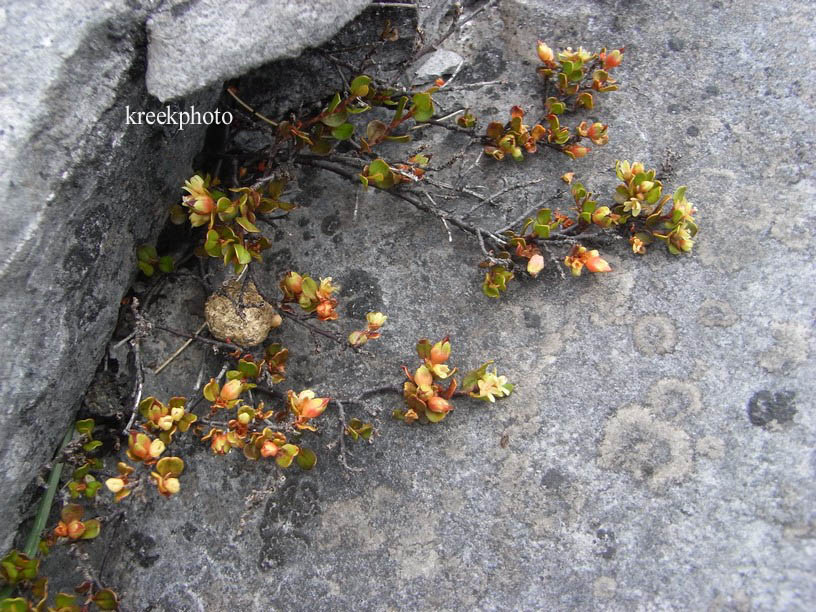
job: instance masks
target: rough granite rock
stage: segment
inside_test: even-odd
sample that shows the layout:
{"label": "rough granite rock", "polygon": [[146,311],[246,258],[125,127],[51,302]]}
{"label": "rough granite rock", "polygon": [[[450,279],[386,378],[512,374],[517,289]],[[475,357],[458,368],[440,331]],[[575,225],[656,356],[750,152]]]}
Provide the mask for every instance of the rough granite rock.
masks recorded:
{"label": "rough granite rock", "polygon": [[163,101],[187,95],[212,83],[235,77],[270,61],[298,56],[305,48],[316,47],[328,40],[367,6],[371,0],[333,0],[248,2],[244,0],[169,0],[148,19],[148,33],[149,38],[147,81],[148,91]]}
{"label": "rough granite rock", "polygon": [[[492,405],[456,400],[456,410],[439,426],[408,427],[389,418],[400,396],[378,395],[359,406],[346,403],[346,415],[372,421],[378,430],[373,446],[346,441],[354,474],[337,463],[337,411],[332,405],[318,421],[317,467],[308,474],[245,460],[238,452],[217,458],[200,442],[180,435],[172,449],[187,462],[178,496],[161,500],[148,488],[116,507],[126,513],[85,547],[101,582],[118,590],[127,609],[158,610],[812,610],[816,605],[816,442],[813,259],[816,136],[806,125],[816,94],[807,70],[816,60],[810,40],[816,9],[808,0],[756,2],[552,2],[503,0],[444,44],[467,60],[456,83],[506,81],[439,93],[444,109],[469,107],[483,122],[506,119],[511,105],[541,109],[534,45],[539,38],[553,46],[626,47],[619,91],[604,97],[588,116],[610,124],[610,143],[577,162],[544,151],[518,164],[482,159],[465,178],[489,194],[533,177],[551,180],[501,196],[473,218],[494,229],[553,196],[568,169],[600,194],[611,192],[615,159],[638,159],[662,169],[667,188],[688,184],[688,197],[700,210],[701,231],[692,254],[676,258],[655,247],[641,258],[624,241],[600,247],[614,270],[606,275],[563,280],[552,264],[535,280],[517,279],[503,299],[491,302],[480,293],[479,248],[462,234],[376,189],[359,193],[342,178],[316,169],[297,172],[299,208],[268,231],[276,243],[256,276],[268,295],[286,269],[333,278],[342,286],[337,331],[361,327],[366,310],[380,310],[389,316],[382,338],[365,345],[371,356],[336,350],[326,341],[318,354],[307,330],[285,323],[272,335],[292,351],[282,392],[314,388],[318,393],[349,399],[370,387],[401,382],[400,364],[413,364],[416,339],[452,335],[453,363],[469,370],[490,357],[517,387],[512,397]],[[215,376],[226,360],[195,344],[158,376],[148,375],[144,389],[160,398],[200,393],[192,387],[200,370]],[[191,276],[178,276],[150,310],[171,327],[193,330],[203,321],[204,290]],[[464,149],[467,135],[423,128],[411,148],[425,145],[440,166]],[[143,347],[147,366],[160,363],[180,345],[179,338],[156,333]],[[54,550],[44,566],[68,589],[73,561],[64,547]],[[263,397],[275,410],[284,407],[281,397]],[[460,213],[473,203],[445,201]],[[111,355],[124,364],[126,349]]]}
{"label": "rough granite rock", "polygon": [[[126,110],[159,110],[144,86],[145,40],[143,25],[150,3],[136,9],[124,1],[104,3],[11,3],[0,9],[0,45],[8,56],[0,65],[2,100],[0,107],[0,216],[5,238],[0,263],[0,459],[1,516],[0,548],[6,548],[21,516],[30,512],[31,495],[23,492],[55,450],[101,357],[117,317],[119,301],[133,279],[135,246],[154,240],[202,142],[205,125],[178,131],[168,126],[126,125]],[[216,88],[178,102],[205,110],[213,108],[219,92]]]}

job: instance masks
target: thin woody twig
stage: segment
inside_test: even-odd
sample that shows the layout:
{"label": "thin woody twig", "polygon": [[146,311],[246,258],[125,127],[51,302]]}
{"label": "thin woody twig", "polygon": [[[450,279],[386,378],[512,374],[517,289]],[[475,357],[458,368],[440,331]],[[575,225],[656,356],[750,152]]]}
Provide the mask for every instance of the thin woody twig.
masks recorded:
{"label": "thin woody twig", "polygon": [[140,342],[138,338],[134,338],[131,343],[135,359],[136,371],[136,384],[134,392],[134,399],[130,417],[128,422],[123,431],[124,436],[128,434],[135,420],[142,397],[144,382],[144,374],[140,348]]}
{"label": "thin woody twig", "polygon": [[309,323],[308,320],[302,318],[295,314],[284,309],[280,309],[280,314],[285,317],[293,321],[299,325],[307,329],[314,334],[318,334],[329,339],[345,348],[349,348],[349,345],[333,333],[319,328]]}
{"label": "thin woody twig", "polygon": [[[397,189],[384,190],[391,196],[405,201],[420,210],[445,220],[466,233],[475,236],[480,232],[499,245],[505,245],[506,241],[492,232],[470,224],[449,213],[445,212],[425,203],[414,193]],[[301,163],[330,171],[355,182],[357,177],[343,169],[318,160],[304,159]]]}
{"label": "thin woody twig", "polygon": [[194,342],[196,338],[207,325],[205,321],[196,331],[193,338],[190,338],[160,365],[154,370],[154,374],[157,375],[164,369],[190,345]]}
{"label": "thin woody twig", "polygon": [[556,258],[549,245],[546,241],[543,241],[542,244],[550,259],[553,263],[561,276],[562,280],[566,280],[566,276],[560,261]]}
{"label": "thin woody twig", "polygon": [[542,182],[547,179],[543,177],[537,179],[509,186],[487,197],[483,198],[464,214],[462,218],[467,218],[476,210],[483,205],[491,203],[497,198],[511,191],[537,184]]}
{"label": "thin woody twig", "polygon": [[154,324],[153,327],[159,330],[167,332],[177,336],[187,338],[214,346],[218,348],[229,350],[231,352],[244,350],[240,346],[233,344],[210,339],[200,336],[178,331],[161,325]]}
{"label": "thin woody twig", "polygon": [[[537,209],[541,208],[541,204],[537,204],[535,208],[527,211],[500,229],[495,232],[501,234],[512,229],[517,225],[521,223],[526,219],[534,214]],[[548,203],[560,198],[564,192],[558,191],[545,202]]]}

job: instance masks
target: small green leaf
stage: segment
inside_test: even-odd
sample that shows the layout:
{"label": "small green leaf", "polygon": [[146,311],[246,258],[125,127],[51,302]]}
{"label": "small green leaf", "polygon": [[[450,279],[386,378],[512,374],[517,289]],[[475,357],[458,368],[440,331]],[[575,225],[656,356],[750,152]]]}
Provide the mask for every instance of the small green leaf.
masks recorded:
{"label": "small green leaf", "polygon": [[430,94],[426,93],[418,93],[413,96],[413,118],[418,122],[428,121],[433,115],[434,111],[433,103]]}
{"label": "small green leaf", "polygon": [[57,593],[55,600],[55,604],[57,609],[67,608],[71,608],[76,606],[76,596],[65,593]]}
{"label": "small green leaf", "polygon": [[351,106],[347,107],[348,114],[359,114],[367,111],[371,109],[370,105],[365,104],[361,106]]}
{"label": "small green leaf", "polygon": [[300,468],[304,470],[308,470],[312,469],[315,465],[317,460],[315,453],[311,450],[306,448],[301,448],[299,453],[296,456],[296,460]]}
{"label": "small green leaf", "polygon": [[220,387],[215,379],[211,379],[209,383],[204,387],[203,392],[204,398],[211,402],[215,402],[220,392]]}
{"label": "small green leaf", "polygon": [[91,452],[104,444],[98,440],[93,440],[83,445],[83,450],[87,452]]}
{"label": "small green leaf", "polygon": [[254,378],[258,376],[259,369],[258,365],[254,362],[241,359],[238,364],[238,370],[242,373],[244,377]]}
{"label": "small green leaf", "polygon": [[437,423],[444,419],[447,413],[437,413],[430,410],[426,410],[425,413],[426,418],[432,423]]}
{"label": "small green leaf", "polygon": [[469,391],[476,386],[478,380],[485,376],[487,367],[493,363],[493,359],[486,362],[478,368],[468,373],[463,380],[461,388],[463,392]]}
{"label": "small green leaf", "polygon": [[101,530],[101,523],[96,519],[92,519],[84,522],[85,530],[82,534],[81,539],[87,540],[96,538],[99,534]]}
{"label": "small green leaf", "polygon": [[237,243],[233,245],[239,264],[245,265],[251,262],[252,258],[250,254],[245,247]]}
{"label": "small green leaf", "polygon": [[543,239],[548,239],[550,235],[550,226],[545,224],[535,224],[533,230],[536,236]]}
{"label": "small green leaf", "polygon": [[347,140],[353,135],[354,131],[354,126],[350,123],[344,123],[332,129],[332,137],[340,141]]}
{"label": "small green leaf", "polygon": [[371,81],[370,77],[364,75],[360,75],[351,81],[350,87],[351,95],[357,97],[362,97],[367,95],[369,91],[369,85]]}
{"label": "small green leaf", "polygon": [[327,110],[330,113],[334,111],[334,110],[339,104],[341,100],[341,97],[339,93],[335,93],[333,98],[328,107]]}
{"label": "small green leaf", "polygon": [[159,270],[165,273],[169,273],[173,271],[174,267],[174,262],[172,256],[164,256],[159,259]]}
{"label": "small green leaf", "polygon": [[95,604],[102,610],[114,610],[118,609],[118,599],[116,593],[110,589],[104,589],[97,592],[92,599]]}
{"label": "small green leaf", "polygon": [[239,225],[247,231],[253,233],[260,233],[260,230],[247,218],[242,216],[237,218],[236,221]]}
{"label": "small green leaf", "polygon": [[0,612],[28,612],[29,608],[28,602],[23,598],[20,597],[16,598],[7,598],[0,601]]}
{"label": "small green leaf", "polygon": [[182,459],[178,457],[165,457],[160,459],[156,465],[156,471],[162,476],[171,476],[175,477],[181,474],[184,469],[184,463]]}
{"label": "small green leaf", "polygon": [[316,299],[316,294],[318,286],[315,280],[309,276],[305,276],[302,281],[301,288],[302,293],[307,299],[312,300]]}
{"label": "small green leaf", "polygon": [[89,419],[80,420],[76,422],[75,428],[78,433],[90,436],[92,433],[95,424],[93,419],[89,418]]}

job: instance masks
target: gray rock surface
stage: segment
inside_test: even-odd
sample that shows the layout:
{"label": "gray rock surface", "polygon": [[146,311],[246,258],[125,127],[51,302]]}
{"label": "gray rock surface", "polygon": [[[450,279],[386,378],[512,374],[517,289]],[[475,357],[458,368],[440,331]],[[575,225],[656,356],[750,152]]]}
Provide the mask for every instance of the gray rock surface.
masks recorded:
{"label": "gray rock surface", "polygon": [[367,6],[371,0],[318,0],[306,2],[289,0],[283,1],[247,2],[243,0],[169,0],[147,20],[149,38],[147,80],[148,91],[163,101],[187,95],[210,84],[239,76],[251,69],[274,60],[298,56],[306,48],[318,46],[328,40]]}
{"label": "gray rock surface", "polygon": [[[159,110],[144,87],[145,40],[142,27],[148,6],[136,10],[125,1],[106,3],[14,3],[1,8],[0,45],[8,56],[0,65],[3,92],[0,110],[0,213],[5,239],[0,265],[0,462],[1,515],[0,547],[7,547],[19,517],[30,509],[31,496],[21,494],[55,450],[102,355],[118,313],[117,303],[133,279],[135,246],[154,240],[194,155],[201,147],[205,126],[178,131],[169,126],[126,125],[126,110]],[[184,106],[195,104],[203,111],[215,106],[217,90],[179,101]]]}
{"label": "gray rock surface", "polygon": [[[176,451],[187,461],[179,496],[164,501],[149,490],[124,502],[125,515],[86,548],[102,582],[119,590],[129,610],[323,609],[518,610],[812,610],[816,604],[816,452],[816,416],[813,409],[814,231],[814,134],[803,126],[816,94],[806,72],[816,59],[809,38],[816,11],[810,2],[590,2],[563,3],[503,1],[448,42],[468,63],[456,82],[506,81],[439,93],[444,108],[470,107],[483,122],[506,119],[509,107],[540,108],[534,44],[627,47],[619,91],[603,98],[590,115],[610,124],[611,142],[577,163],[544,152],[517,165],[482,159],[465,178],[492,194],[511,182],[546,176],[551,181],[506,195],[478,212],[481,224],[496,228],[553,195],[567,169],[600,193],[610,193],[615,159],[639,159],[656,168],[670,158],[666,187],[684,185],[700,212],[701,233],[692,255],[675,258],[656,248],[642,258],[624,242],[603,248],[613,273],[563,281],[552,265],[535,281],[518,280],[500,301],[490,301],[479,292],[478,247],[454,230],[450,241],[444,225],[380,192],[358,193],[340,178],[313,169],[299,173],[298,210],[271,230],[277,244],[265,258],[263,289],[271,293],[281,273],[290,268],[336,279],[342,286],[339,329],[352,330],[369,309],[390,315],[383,337],[368,347],[373,356],[316,349],[307,331],[284,324],[279,338],[294,351],[284,390],[310,387],[340,399],[400,378],[399,365],[412,363],[416,339],[451,334],[454,364],[470,369],[490,357],[517,387],[513,396],[493,406],[458,401],[456,411],[437,427],[406,426],[388,418],[399,397],[379,396],[346,412],[373,421],[379,430],[373,446],[352,446],[350,464],[365,471],[349,474],[337,462],[335,413],[322,416],[317,468],[306,475],[246,461],[238,454],[217,458],[195,440],[181,439]],[[169,326],[193,331],[202,321],[205,293],[195,278],[177,277],[149,313]],[[224,359],[196,344],[145,387],[160,398],[191,391],[200,368],[215,375]],[[466,135],[420,129],[414,146],[427,145],[440,166],[463,149]],[[158,334],[143,347],[148,366],[159,364],[179,346],[178,338]],[[71,566],[62,548],[48,562],[53,570]],[[473,203],[449,201],[444,205],[466,211]]]}
{"label": "gray rock surface", "polygon": [[415,71],[416,77],[421,81],[452,74],[465,61],[458,53],[444,49],[439,49],[420,60],[420,64]]}

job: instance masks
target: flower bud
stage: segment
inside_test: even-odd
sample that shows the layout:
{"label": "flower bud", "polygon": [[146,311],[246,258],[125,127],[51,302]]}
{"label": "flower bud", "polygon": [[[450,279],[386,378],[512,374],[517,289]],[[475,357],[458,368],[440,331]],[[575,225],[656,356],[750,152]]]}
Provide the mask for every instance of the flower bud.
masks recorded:
{"label": "flower bud", "polygon": [[366,316],[368,324],[369,330],[375,331],[379,329],[383,326],[386,321],[388,317],[379,312],[369,312]]}
{"label": "flower bud", "polygon": [[587,155],[590,150],[589,148],[576,144],[574,144],[564,148],[564,152],[572,158],[575,159],[581,158]]}
{"label": "flower bud", "polygon": [[86,529],[85,525],[81,521],[73,520],[68,524],[67,529],[67,534],[69,538],[73,539],[77,539],[82,536]]}
{"label": "flower bud", "polygon": [[163,441],[158,439],[152,441],[150,445],[149,452],[150,457],[156,458],[160,456],[164,451],[166,447]]}
{"label": "flower bud", "polygon": [[544,42],[539,40],[536,49],[539,58],[543,63],[547,64],[551,64],[554,60],[554,53],[552,49]]}
{"label": "flower bud", "polygon": [[448,360],[451,352],[451,346],[449,341],[439,341],[431,347],[430,356],[430,362],[435,365],[443,363]]}
{"label": "flower bud", "polygon": [[180,488],[180,484],[178,479],[174,477],[171,477],[164,480],[163,487],[166,492],[170,494],[175,494],[179,492]]}
{"label": "flower bud", "polygon": [[544,267],[544,260],[542,254],[535,254],[529,259],[527,267],[527,272],[532,276],[536,278]]}
{"label": "flower bud", "polygon": [[602,227],[609,227],[612,223],[609,217],[611,211],[608,206],[600,206],[593,212],[591,217],[593,222],[594,223]]}
{"label": "flower bud", "polygon": [[428,400],[427,405],[429,410],[436,413],[445,413],[450,411],[453,407],[448,401],[443,398],[438,396],[434,396]]}
{"label": "flower bud", "polygon": [[602,62],[604,70],[608,70],[615,67],[620,65],[622,61],[622,51],[617,49],[607,53],[601,53],[600,58]]}
{"label": "flower bud", "polygon": [[241,381],[237,379],[233,379],[226,384],[220,391],[219,398],[223,401],[228,402],[236,399],[240,396],[242,389],[242,385]]}
{"label": "flower bud", "polygon": [[296,295],[301,294],[303,278],[297,272],[291,271],[283,278],[283,285],[284,291],[292,295]]}
{"label": "flower bud", "polygon": [[356,348],[364,345],[368,341],[368,337],[364,331],[354,331],[349,334],[348,338],[348,342],[351,346]]}
{"label": "flower bud", "polygon": [[279,453],[280,448],[270,440],[266,440],[261,447],[260,452],[261,455],[266,458],[270,457],[274,457]]}
{"label": "flower bud", "polygon": [[198,214],[205,215],[209,215],[214,211],[216,206],[214,201],[211,197],[207,196],[199,196],[195,201],[192,207]]}
{"label": "flower bud", "polygon": [[105,481],[105,487],[113,493],[117,493],[123,489],[125,485],[123,479],[119,478],[110,478]]}

